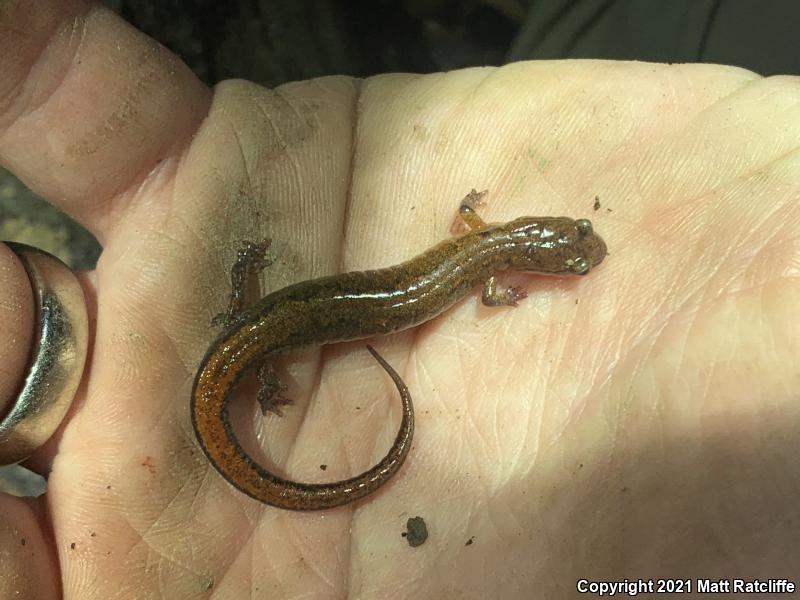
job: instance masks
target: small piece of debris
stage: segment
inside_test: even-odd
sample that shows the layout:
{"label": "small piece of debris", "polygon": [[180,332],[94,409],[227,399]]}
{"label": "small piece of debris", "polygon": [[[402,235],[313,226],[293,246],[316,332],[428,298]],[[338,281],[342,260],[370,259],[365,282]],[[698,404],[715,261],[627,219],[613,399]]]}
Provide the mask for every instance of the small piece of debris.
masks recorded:
{"label": "small piece of debris", "polygon": [[325,471],[327,468],[327,464],[322,464],[319,466],[320,470]]}
{"label": "small piece of debris", "polygon": [[156,469],[154,461],[152,457],[148,455],[140,465],[147,468],[150,473],[153,474],[156,472]]}
{"label": "small piece of debris", "polygon": [[475,539],[475,536],[471,536],[467,541],[465,544],[465,546],[469,546],[473,544]]}
{"label": "small piece of debris", "polygon": [[401,533],[402,536],[407,538],[409,546],[413,547],[417,547],[425,543],[428,537],[428,533],[426,523],[422,517],[416,516],[418,517],[409,518],[406,525],[408,531]]}
{"label": "small piece of debris", "polygon": [[600,209],[601,207],[599,196],[595,196],[594,203],[594,210],[596,211]]}

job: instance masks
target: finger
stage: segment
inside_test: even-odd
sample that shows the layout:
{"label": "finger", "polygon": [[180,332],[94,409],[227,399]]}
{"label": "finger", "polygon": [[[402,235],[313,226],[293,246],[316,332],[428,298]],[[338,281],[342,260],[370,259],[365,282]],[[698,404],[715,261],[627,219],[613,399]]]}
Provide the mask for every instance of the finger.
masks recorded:
{"label": "finger", "polygon": [[[30,377],[33,359],[32,348],[43,327],[42,317],[36,311],[30,279],[19,258],[5,244],[0,244],[0,421],[19,398],[20,391],[26,378]],[[64,427],[80,404],[79,399],[83,394],[82,386],[76,392],[72,403],[62,422],[45,444],[38,448],[24,461],[24,465],[43,475],[48,472]],[[96,314],[94,279],[91,274],[77,274],[83,288],[90,319],[89,340],[93,339],[92,325]],[[5,457],[0,452],[0,465]]]}
{"label": "finger", "polygon": [[0,493],[0,584],[0,598],[61,598],[56,558],[51,550],[51,541],[37,510],[40,501],[25,500]]}
{"label": "finger", "polygon": [[[66,428],[72,420],[75,414],[82,408],[86,393],[87,377],[89,370],[85,370],[83,380],[75,392],[69,407],[61,422],[52,435],[42,446],[38,448],[21,464],[32,471],[47,477],[51,471],[53,460],[59,451],[61,439]],[[89,330],[88,334],[87,363],[91,360],[95,335],[95,325],[97,321],[96,290],[96,271],[75,273],[83,290],[88,316]],[[35,323],[34,327],[41,327],[41,323]]]}
{"label": "finger", "polygon": [[100,238],[127,199],[125,192],[139,185],[156,169],[168,168],[207,111],[210,92],[174,55],[103,7],[74,0],[37,0],[29,2],[4,3],[0,15],[0,161],[34,190],[76,218]]}
{"label": "finger", "polygon": [[0,244],[0,323],[4,326],[0,327],[0,420],[3,417],[21,382],[26,368],[33,339],[33,299],[31,287],[24,267],[8,247]]}

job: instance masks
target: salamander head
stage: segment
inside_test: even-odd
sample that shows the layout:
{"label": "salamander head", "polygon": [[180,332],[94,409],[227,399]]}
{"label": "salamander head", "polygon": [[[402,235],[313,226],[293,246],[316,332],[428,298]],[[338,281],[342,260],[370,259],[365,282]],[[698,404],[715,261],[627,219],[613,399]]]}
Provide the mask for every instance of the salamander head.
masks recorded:
{"label": "salamander head", "polygon": [[508,223],[505,227],[513,242],[513,250],[510,254],[509,267],[516,270],[559,275],[585,275],[595,266],[601,263],[607,254],[606,243],[593,230],[592,223],[587,219],[573,219],[565,217],[522,217]]}

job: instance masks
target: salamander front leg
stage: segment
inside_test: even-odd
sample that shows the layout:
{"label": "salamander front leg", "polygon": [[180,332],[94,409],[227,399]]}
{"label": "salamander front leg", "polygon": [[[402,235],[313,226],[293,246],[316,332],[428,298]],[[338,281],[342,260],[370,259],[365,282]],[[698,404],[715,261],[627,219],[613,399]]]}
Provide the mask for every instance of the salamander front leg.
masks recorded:
{"label": "salamander front leg", "polygon": [[501,306],[517,306],[518,301],[527,297],[527,293],[521,288],[517,286],[511,286],[499,291],[494,275],[485,282],[482,295],[482,303],[486,306],[490,306],[494,307]]}
{"label": "salamander front leg", "polygon": [[257,277],[264,268],[272,264],[271,260],[266,257],[266,252],[271,243],[271,239],[265,239],[260,242],[245,241],[242,246],[237,252],[237,259],[231,269],[231,293],[227,310],[215,316],[211,323],[216,326],[222,325],[227,328],[235,324],[245,308],[247,303],[254,297],[260,297],[260,286]]}
{"label": "salamander front leg", "polygon": [[463,230],[463,224],[467,225],[469,229],[473,230],[485,228],[486,224],[480,216],[476,213],[476,208],[482,205],[484,196],[488,193],[488,189],[478,193],[474,188],[461,202],[459,209],[459,214],[460,220],[456,220],[451,228],[451,233],[456,234]]}
{"label": "salamander front leg", "polygon": [[264,362],[258,366],[257,373],[257,377],[259,384],[257,399],[264,415],[268,412],[272,412],[282,417],[283,413],[281,407],[293,404],[292,400],[282,394],[286,390],[287,386],[281,382],[273,365],[269,362]]}

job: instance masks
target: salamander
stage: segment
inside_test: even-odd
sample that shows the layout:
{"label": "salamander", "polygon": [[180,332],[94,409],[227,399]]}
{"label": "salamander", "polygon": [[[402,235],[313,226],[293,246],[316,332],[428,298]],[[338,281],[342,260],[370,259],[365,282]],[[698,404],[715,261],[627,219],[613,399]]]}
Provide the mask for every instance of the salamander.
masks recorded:
{"label": "salamander", "polygon": [[460,204],[459,214],[469,231],[443,241],[419,255],[396,266],[368,271],[342,273],[300,282],[268,294],[250,307],[245,307],[246,283],[271,262],[266,257],[269,240],[245,245],[232,269],[231,303],[223,317],[224,331],[210,346],[198,369],[191,397],[191,418],[199,445],[218,472],[237,489],[266,504],[285,509],[314,510],[330,508],[353,502],[380,488],[399,470],[409,452],[415,424],[411,396],[399,375],[369,344],[367,348],[397,386],[403,406],[399,432],[385,457],[371,469],[346,480],[328,483],[301,483],[282,478],[255,462],[242,448],[231,427],[228,411],[230,392],[245,372],[256,367],[260,388],[257,397],[263,411],[282,414],[282,407],[289,403],[272,361],[290,349],[383,335],[410,328],[434,318],[482,283],[482,303],[488,306],[514,306],[527,295],[519,287],[498,288],[494,275],[506,270],[558,275],[586,275],[606,257],[606,245],[588,220],[563,217],[521,217],[506,223],[485,223],[475,209],[484,193],[472,191]]}

